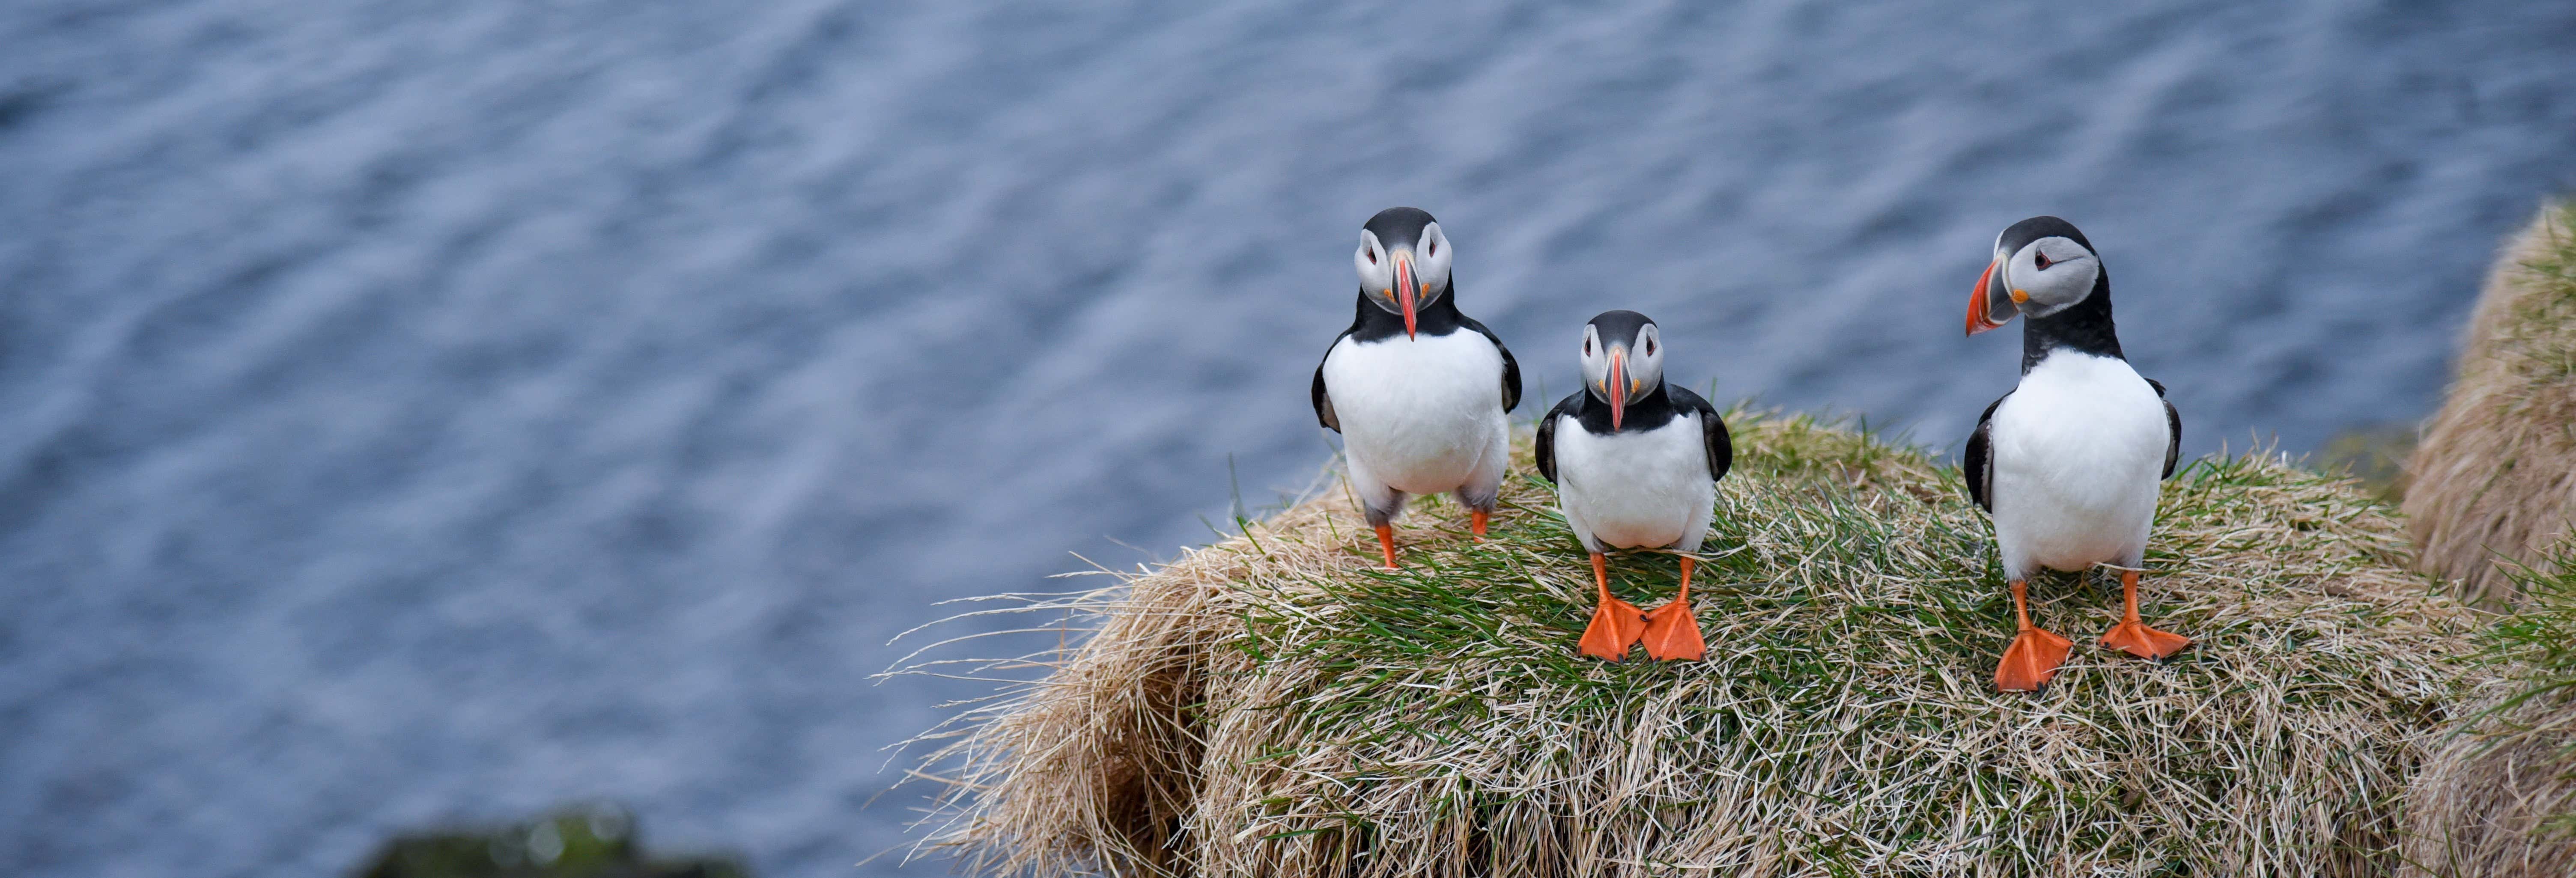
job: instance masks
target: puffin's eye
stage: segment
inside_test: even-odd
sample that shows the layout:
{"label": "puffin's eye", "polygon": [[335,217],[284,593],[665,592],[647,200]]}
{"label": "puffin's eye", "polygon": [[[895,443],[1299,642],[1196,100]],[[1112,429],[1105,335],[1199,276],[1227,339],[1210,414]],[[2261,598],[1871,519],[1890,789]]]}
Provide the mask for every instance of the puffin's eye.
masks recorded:
{"label": "puffin's eye", "polygon": [[1438,239],[1435,238],[1426,245],[1426,256],[1436,257],[1438,253],[1439,245]]}
{"label": "puffin's eye", "polygon": [[1366,248],[1365,252],[1369,263],[1373,265],[1378,263],[1379,260],[1374,247]]}
{"label": "puffin's eye", "polygon": [[2036,268],[2043,270],[2051,266],[2054,262],[2043,252],[2039,252],[2035,254],[2035,262]]}
{"label": "puffin's eye", "polygon": [[1651,337],[1647,339],[1643,349],[1646,355],[1651,356],[1655,354],[1656,346],[1654,339]]}
{"label": "puffin's eye", "polygon": [[1590,356],[1593,352],[1593,343],[1591,338],[1587,336],[1584,342],[1584,356]]}

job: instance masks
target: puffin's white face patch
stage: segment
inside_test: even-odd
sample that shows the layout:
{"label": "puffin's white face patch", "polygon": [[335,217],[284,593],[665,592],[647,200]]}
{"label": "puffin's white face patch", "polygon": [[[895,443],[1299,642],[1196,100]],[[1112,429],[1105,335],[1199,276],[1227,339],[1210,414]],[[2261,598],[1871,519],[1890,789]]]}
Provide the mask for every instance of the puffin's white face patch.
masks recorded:
{"label": "puffin's white face patch", "polygon": [[1446,293],[1449,285],[1451,265],[1451,247],[1437,222],[1426,225],[1416,249],[1416,275],[1421,288],[1421,302],[1426,305]]}
{"label": "puffin's white face patch", "polygon": [[1394,263],[1392,254],[1371,231],[1363,229],[1362,242],[1353,259],[1362,289],[1383,308],[1400,313],[1401,309],[1392,291],[1394,283]]}
{"label": "puffin's white face patch", "polygon": [[1636,386],[1633,390],[1640,392],[1660,385],[1662,380],[1662,362],[1664,350],[1660,342],[1660,334],[1658,325],[1650,323],[1644,326],[1629,352],[1628,369]]}
{"label": "puffin's white face patch", "polygon": [[1584,337],[1581,361],[1582,376],[1585,386],[1596,398],[1607,399],[1605,382],[1609,367],[1608,349],[1599,335],[1597,327],[1587,324],[1583,330]]}
{"label": "puffin's white face patch", "polygon": [[2053,236],[2031,242],[2005,260],[2005,284],[2013,293],[2022,314],[2032,317],[2045,317],[2088,298],[2101,271],[2098,259],[2086,248],[2069,238]]}

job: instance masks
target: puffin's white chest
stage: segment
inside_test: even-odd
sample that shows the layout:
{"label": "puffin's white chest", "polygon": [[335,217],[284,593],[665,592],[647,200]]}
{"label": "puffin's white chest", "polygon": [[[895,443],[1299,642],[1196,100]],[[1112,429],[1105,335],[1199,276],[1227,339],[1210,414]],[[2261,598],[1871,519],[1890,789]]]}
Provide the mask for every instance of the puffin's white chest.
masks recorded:
{"label": "puffin's white chest", "polygon": [[1656,429],[1595,436],[1570,417],[1557,424],[1554,453],[1561,508],[1577,528],[1612,548],[1661,547],[1687,542],[1686,550],[1697,548],[1698,535],[1686,533],[1691,521],[1704,521],[1715,499],[1702,426],[1696,414],[1682,414]]}
{"label": "puffin's white chest", "polygon": [[1345,453],[1392,488],[1410,493],[1429,494],[1453,490],[1469,481],[1488,452],[1509,429],[1502,404],[1502,358],[1499,350],[1479,332],[1461,329],[1442,336],[1398,337],[1363,343],[1347,337],[1335,345],[1323,364],[1324,381],[1344,438]]}
{"label": "puffin's white chest", "polygon": [[2051,353],[2031,370],[1994,414],[1990,431],[1993,517],[2007,573],[2026,575],[2032,565],[2080,571],[2098,563],[2133,564],[2140,560],[2154,512],[2163,463],[2172,434],[2162,402],[2151,387],[2123,360],[2068,352]]}

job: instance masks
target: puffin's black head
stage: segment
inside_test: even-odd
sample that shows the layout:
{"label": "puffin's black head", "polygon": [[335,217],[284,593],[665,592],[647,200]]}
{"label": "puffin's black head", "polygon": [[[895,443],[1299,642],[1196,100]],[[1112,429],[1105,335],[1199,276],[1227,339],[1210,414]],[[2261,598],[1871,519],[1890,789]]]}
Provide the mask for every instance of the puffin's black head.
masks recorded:
{"label": "puffin's black head", "polygon": [[2005,229],[1996,240],[1993,258],[1973,291],[1966,321],[1966,334],[1971,335],[2005,325],[2017,313],[2040,319],[2067,309],[2092,295],[2103,270],[2098,256],[2082,233],[2068,221],[2052,216],[2040,216],[2021,221]]}
{"label": "puffin's black head", "polygon": [[1408,338],[1416,332],[1416,313],[1448,291],[1452,251],[1436,220],[1429,213],[1413,207],[1394,207],[1379,212],[1364,225],[1361,245],[1354,257],[1362,292],[1381,307],[1404,317]]}
{"label": "puffin's black head", "polygon": [[1662,382],[1661,360],[1663,353],[1656,324],[1638,312],[1613,309],[1589,320],[1584,331],[1582,370],[1587,391],[1610,406],[1613,429],[1618,429],[1629,402]]}

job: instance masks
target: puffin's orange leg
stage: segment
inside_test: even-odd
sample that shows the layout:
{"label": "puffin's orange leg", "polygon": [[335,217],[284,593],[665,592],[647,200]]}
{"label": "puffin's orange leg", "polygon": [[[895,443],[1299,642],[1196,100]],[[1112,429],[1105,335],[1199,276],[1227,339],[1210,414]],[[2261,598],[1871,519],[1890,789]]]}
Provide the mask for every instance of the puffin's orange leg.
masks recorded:
{"label": "puffin's orange leg", "polygon": [[2143,623],[2139,611],[2136,591],[2139,575],[2138,571],[2123,571],[2124,605],[2124,619],[2103,636],[2101,644],[2145,658],[2160,659],[2173,655],[2190,645],[2191,640],[2183,636],[2150,628]]}
{"label": "puffin's orange leg", "polygon": [[1611,661],[1619,661],[1642,635],[1645,622],[1638,608],[1611,595],[1607,586],[1606,559],[1602,553],[1590,554],[1599,594],[1595,612],[1579,644],[1579,649],[1583,654]]}
{"label": "puffin's orange leg", "polygon": [[1695,567],[1695,559],[1685,556],[1680,559],[1681,585],[1677,597],[1672,601],[1644,615],[1646,624],[1641,638],[1649,657],[1666,660],[1701,660],[1705,654],[1705,645],[1690,604],[1688,589]]}
{"label": "puffin's orange leg", "polygon": [[1477,541],[1482,542],[1485,536],[1490,513],[1486,510],[1471,510],[1471,530],[1474,537]]}
{"label": "puffin's orange leg", "polygon": [[1375,528],[1383,552],[1385,568],[1389,570],[1393,570],[1398,568],[1391,524],[1377,524]]}
{"label": "puffin's orange leg", "polygon": [[2035,691],[2052,679],[2070,650],[2072,644],[2067,639],[2037,628],[2030,620],[2026,605],[2026,581],[2013,580],[2010,587],[2015,601],[2019,633],[2007,650],[1995,673],[1995,682],[1999,689],[2007,691]]}

